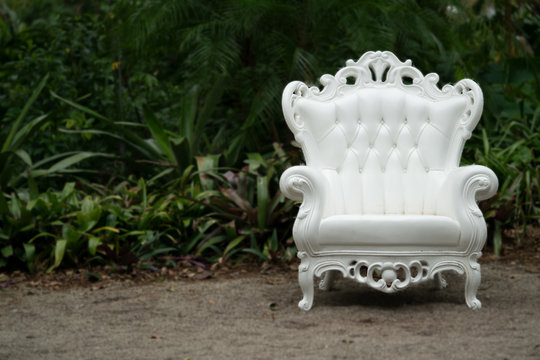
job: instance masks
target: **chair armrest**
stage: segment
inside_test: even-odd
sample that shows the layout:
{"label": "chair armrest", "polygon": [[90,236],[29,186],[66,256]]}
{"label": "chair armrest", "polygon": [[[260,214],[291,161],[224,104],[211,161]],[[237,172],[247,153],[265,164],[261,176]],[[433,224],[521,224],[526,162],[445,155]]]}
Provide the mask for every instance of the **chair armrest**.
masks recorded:
{"label": "chair armrest", "polygon": [[326,190],[326,187],[324,175],[319,171],[313,168],[305,166],[294,166],[287,169],[282,175],[280,179],[280,188],[284,195],[292,200],[298,201],[302,201],[305,196],[311,196],[315,194],[320,195],[322,191]]}
{"label": "chair armrest", "polygon": [[476,202],[490,198],[496,193],[498,186],[498,179],[492,170],[484,166],[476,165],[471,165],[457,168],[449,173],[441,189],[441,195],[439,199],[438,208],[439,214],[449,216],[455,218],[454,213],[463,209],[467,209],[477,216],[483,216]]}
{"label": "chair armrest", "polygon": [[[294,166],[285,170],[280,179],[280,188],[283,194],[289,199],[297,201],[302,201],[306,206],[309,204],[309,208],[318,207],[323,211],[322,207],[326,204],[326,197],[330,190],[327,182],[323,174],[316,169],[305,166]],[[298,217],[303,216],[299,212]],[[305,212],[310,209],[304,209]]]}
{"label": "chair armrest", "polygon": [[283,194],[288,198],[298,201],[302,201],[293,229],[293,236],[299,250],[304,251],[309,247],[309,242],[318,237],[319,227],[322,217],[329,211],[324,207],[327,203],[326,198],[329,193],[329,186],[323,174],[316,169],[305,166],[294,166],[286,170],[282,175],[280,179],[280,188]]}
{"label": "chair armrest", "polygon": [[438,214],[441,215],[451,217],[460,223],[462,244],[468,253],[476,252],[478,257],[487,237],[487,230],[483,215],[477,204],[477,201],[485,200],[495,195],[498,187],[498,179],[492,170],[486,167],[477,165],[456,168],[449,173],[448,176],[441,189],[438,205]]}

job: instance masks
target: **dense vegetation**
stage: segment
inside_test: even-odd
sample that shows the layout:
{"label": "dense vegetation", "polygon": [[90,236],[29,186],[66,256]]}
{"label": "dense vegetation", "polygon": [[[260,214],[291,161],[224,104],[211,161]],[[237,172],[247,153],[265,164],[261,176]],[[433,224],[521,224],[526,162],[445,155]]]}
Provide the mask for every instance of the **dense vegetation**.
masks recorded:
{"label": "dense vegetation", "polygon": [[158,262],[173,266],[177,260],[195,257],[214,262],[256,257],[262,261],[291,258],[296,254],[290,231],[296,207],[278,192],[278,177],[286,167],[302,161],[281,116],[280,97],[284,85],[295,79],[315,84],[320,73],[332,73],[347,60],[370,50],[389,49],[402,59],[409,58],[424,72],[438,72],[444,84],[469,76],[479,82],[485,94],[484,118],[464,151],[464,163],[481,163],[494,169],[500,180],[500,195],[484,205],[495,252],[500,253],[504,230],[538,223],[540,212],[540,60],[540,5],[536,2],[501,0],[472,1],[248,0],[122,0],[116,1],[38,0],[6,0],[0,7],[0,269],[52,270],[57,267],[107,263],[148,266]]}

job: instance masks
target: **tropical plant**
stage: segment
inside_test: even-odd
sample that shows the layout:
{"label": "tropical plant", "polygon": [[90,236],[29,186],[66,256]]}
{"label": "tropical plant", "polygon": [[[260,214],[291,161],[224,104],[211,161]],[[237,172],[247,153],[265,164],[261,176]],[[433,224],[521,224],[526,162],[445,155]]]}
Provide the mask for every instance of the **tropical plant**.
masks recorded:
{"label": "tropical plant", "polygon": [[141,261],[157,261],[160,255],[188,254],[192,248],[186,245],[199,231],[192,226],[202,216],[204,209],[202,205],[192,200],[189,191],[199,191],[188,179],[194,175],[188,170],[176,185],[181,189],[186,189],[187,194],[166,190],[150,192],[144,179],[123,181],[110,189],[101,185],[89,183],[66,183],[62,191],[49,190],[32,199],[27,192],[13,193],[7,196],[7,211],[0,213],[0,220],[4,225],[0,230],[0,268],[7,266],[15,269],[24,263],[30,271],[47,268],[48,272],[61,265],[80,265],[88,263],[115,263],[122,266],[132,266]]}
{"label": "tropical plant", "polygon": [[[71,151],[53,155],[35,162],[33,162],[31,157],[25,148],[27,139],[36,127],[47,118],[47,114],[39,116],[21,126],[29,110],[45,86],[48,76],[46,75],[41,81],[26,103],[5,137],[1,135],[0,139],[2,146],[0,150],[0,210],[5,208],[5,200],[1,192],[15,189],[25,178],[27,181],[27,187],[34,197],[38,190],[35,181],[36,177],[47,176],[53,176],[64,173],[72,173],[88,171],[89,170],[75,169],[70,167],[86,159],[98,156],[103,157],[110,157],[111,155],[103,153],[88,152],[82,151]],[[42,167],[47,164],[48,168]]]}
{"label": "tropical plant", "polygon": [[[182,113],[178,120],[177,132],[168,131],[155,114],[147,109],[141,110],[144,123],[124,121],[113,121],[84,106],[62,97],[53,92],[53,96],[83,113],[98,119],[104,124],[108,125],[106,130],[94,129],[73,130],[69,129],[60,129],[65,133],[96,136],[116,139],[130,148],[129,156],[123,156],[122,160],[140,167],[145,164],[153,165],[154,169],[146,171],[146,175],[150,174],[152,181],[162,178],[172,181],[182,175],[186,169],[195,164],[197,156],[202,154],[203,145],[212,148],[208,140],[203,133],[204,124],[208,122],[215,103],[214,98],[219,96],[221,88],[217,83],[206,102],[200,107],[199,102],[200,98],[195,88],[182,102]],[[145,129],[144,133],[132,130]],[[144,134],[149,134],[150,138],[145,138]]]}
{"label": "tropical plant", "polygon": [[201,194],[204,203],[211,211],[205,216],[210,219],[209,236],[206,241],[199,244],[199,249],[208,247],[212,245],[216,253],[215,257],[222,260],[234,256],[238,256],[242,252],[253,254],[262,261],[276,260],[279,254],[284,254],[286,260],[295,255],[295,249],[292,245],[291,230],[293,217],[292,213],[293,203],[285,198],[279,190],[278,182],[280,174],[290,165],[289,158],[279,144],[274,143],[274,152],[266,156],[256,153],[249,153],[245,161],[247,165],[242,169],[238,171],[229,170],[212,174],[212,179],[217,188],[214,187]]}
{"label": "tropical plant", "polygon": [[[492,128],[485,126],[481,129],[481,135],[475,137],[476,142],[482,142],[476,148],[472,156],[475,160],[488,166],[496,172],[500,181],[498,197],[484,205],[492,209],[487,216],[492,225],[493,230],[494,250],[498,257],[501,253],[503,236],[502,232],[504,228],[522,228],[516,234],[524,233],[528,224],[537,224],[540,219],[540,148],[540,132],[536,131],[540,123],[540,105],[536,102],[534,94],[534,75],[525,80],[530,84],[515,84],[522,80],[518,78],[509,83],[505,92],[501,94],[498,106],[499,112],[494,118],[495,122]],[[511,89],[520,89],[517,94]],[[518,235],[518,243],[521,241]]]}
{"label": "tropical plant", "polygon": [[[521,242],[519,235],[531,224],[537,225],[540,217],[540,196],[538,188],[540,183],[538,170],[540,159],[539,137],[540,97],[540,61],[538,54],[540,43],[537,36],[540,32],[540,5],[524,2],[495,2],[479,1],[466,17],[472,21],[460,21],[461,38],[465,33],[474,34],[470,39],[470,49],[463,53],[458,71],[463,75],[472,77],[478,80],[484,92],[484,116],[479,125],[480,132],[475,134],[465,150],[465,156],[468,160],[485,164],[496,171],[500,183],[498,196],[484,205],[486,210],[492,209],[486,213],[492,236],[494,252],[497,256],[501,254],[504,229],[517,228],[517,243]],[[480,16],[470,16],[472,12],[480,13]]]}

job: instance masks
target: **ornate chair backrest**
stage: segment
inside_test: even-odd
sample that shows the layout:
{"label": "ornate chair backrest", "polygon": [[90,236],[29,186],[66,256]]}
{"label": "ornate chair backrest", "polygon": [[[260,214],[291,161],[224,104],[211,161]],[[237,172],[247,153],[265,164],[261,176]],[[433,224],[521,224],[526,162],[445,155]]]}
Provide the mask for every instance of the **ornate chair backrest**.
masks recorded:
{"label": "ornate chair backrest", "polygon": [[365,53],[358,61],[348,60],[345,66],[334,75],[323,75],[320,79],[323,89],[308,86],[301,82],[291,82],[284,91],[282,102],[286,121],[302,148],[307,166],[318,169],[325,176],[332,191],[332,195],[325,205],[325,216],[336,214],[437,214],[437,196],[448,171],[458,167],[465,141],[469,138],[480,117],[483,101],[481,90],[474,81],[466,79],[460,81],[455,85],[446,85],[441,89],[436,85],[439,79],[438,74],[430,73],[425,76],[411,64],[410,59],[402,63],[392,52],[377,52]]}

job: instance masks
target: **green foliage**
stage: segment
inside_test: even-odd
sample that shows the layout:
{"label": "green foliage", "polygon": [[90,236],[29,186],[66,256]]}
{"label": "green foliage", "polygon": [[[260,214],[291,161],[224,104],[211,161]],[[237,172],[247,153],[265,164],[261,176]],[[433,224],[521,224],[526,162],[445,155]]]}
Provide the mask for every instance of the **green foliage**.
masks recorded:
{"label": "green foliage", "polygon": [[[502,246],[504,228],[520,228],[524,230],[528,224],[537,224],[540,217],[540,156],[540,101],[540,66],[538,34],[540,30],[540,9],[530,4],[507,2],[504,7],[495,7],[496,12],[492,18],[478,17],[463,27],[469,31],[479,34],[474,40],[480,42],[464,58],[466,64],[463,68],[469,73],[477,69],[471,76],[479,82],[483,89],[485,101],[484,114],[477,131],[465,148],[465,158],[486,165],[495,171],[500,181],[498,195],[484,204],[484,211],[492,232],[493,245],[495,254],[500,255]],[[518,231],[517,243],[521,242]]]}
{"label": "green foliage", "polygon": [[[22,23],[14,14],[5,25],[9,30],[0,37],[4,49],[0,53],[0,76],[3,80],[0,84],[0,90],[3,95],[0,99],[0,113],[4,113],[0,129],[0,133],[4,132],[6,127],[18,114],[18,109],[22,108],[24,103],[45,74],[49,74],[47,86],[61,92],[76,97],[99,91],[105,96],[112,76],[110,69],[112,61],[101,55],[105,52],[102,45],[101,24],[97,16],[76,16],[68,17],[51,14],[45,19],[35,19],[29,24]],[[71,150],[78,140],[55,131],[69,116],[65,109],[58,108],[52,98],[43,94],[35,101],[29,114],[32,117],[47,113],[48,117],[39,127],[39,133],[31,137],[33,147],[30,155],[42,157]],[[100,102],[95,101],[93,105],[97,106]],[[108,101],[105,97],[101,101]]]}
{"label": "green foliage", "polygon": [[[25,117],[43,89],[49,76],[47,74],[40,82],[24,106],[17,118],[14,122],[6,136],[0,136],[0,140],[2,144],[0,151],[0,190],[5,191],[16,188],[24,178],[27,180],[27,185],[30,191],[35,195],[37,188],[34,181],[37,177],[46,176],[52,176],[64,173],[72,173],[85,171],[71,168],[71,166],[77,164],[86,159],[96,157],[109,157],[112,155],[101,153],[71,151],[53,155],[37,162],[33,162],[31,157],[24,147],[25,147],[27,139],[33,132],[34,128],[47,118],[47,114],[40,116],[21,126]],[[0,199],[0,209],[5,207],[3,199]],[[49,168],[42,168],[46,164],[50,164]]]}
{"label": "green foliage", "polygon": [[[85,152],[104,153],[113,153],[117,155],[113,163],[90,159],[86,162],[98,170],[92,177],[98,181],[110,178],[111,174],[103,164],[116,168],[113,175],[146,174],[148,168],[126,160],[132,158],[133,153],[115,139],[95,140],[96,133],[84,130],[109,131],[110,123],[105,118],[120,122],[125,121],[139,125],[144,122],[142,115],[144,107],[160,108],[159,116],[171,123],[173,105],[180,96],[178,87],[170,83],[160,84],[153,74],[134,68],[126,75],[122,54],[116,51],[116,39],[113,30],[113,16],[110,5],[98,10],[88,2],[72,9],[54,0],[44,0],[31,4],[12,3],[13,7],[20,10],[20,16],[5,5],[0,5],[0,20],[4,30],[0,32],[0,42],[3,46],[0,52],[0,115],[0,134],[5,137],[30,95],[45,74],[49,74],[47,86],[52,92],[43,91],[40,96],[33,104],[26,119],[19,126],[25,126],[31,119],[47,114],[46,118],[34,126],[34,130],[26,140],[33,145],[26,150],[31,158],[45,158],[83,148]],[[69,99],[94,112],[86,112],[68,102],[58,102],[59,97]],[[145,129],[138,127],[129,129],[138,137],[145,137]],[[126,163],[119,166],[112,166],[119,158]],[[62,187],[62,181],[44,183]],[[79,13],[83,8],[95,11]],[[147,152],[148,147],[140,144]]]}
{"label": "green foliage", "polygon": [[[288,258],[295,255],[295,251],[289,247],[292,243],[290,236],[293,203],[285,198],[280,192],[278,182],[280,174],[290,165],[289,159],[279,144],[274,143],[274,152],[266,157],[256,153],[247,154],[246,166],[237,172],[229,170],[221,174],[214,172],[211,179],[204,179],[210,181],[204,196],[203,202],[211,211],[207,215],[212,225],[210,235],[199,247],[211,247],[215,252],[215,258],[226,258],[244,252],[253,254],[263,261],[275,260],[278,254],[285,254]],[[222,243],[226,245],[215,246]]]}
{"label": "green foliage", "polygon": [[[13,266],[24,263],[30,271],[46,268],[50,271],[58,266],[67,264],[78,265],[88,262],[100,262],[111,261],[120,265],[130,266],[138,262],[154,258],[161,254],[173,253],[186,254],[190,249],[183,245],[191,237],[193,220],[201,216],[203,207],[184,194],[177,192],[149,192],[145,181],[141,179],[135,184],[125,182],[118,184],[113,190],[94,184],[84,184],[66,183],[62,191],[47,191],[32,199],[26,192],[16,193],[6,196],[7,211],[0,214],[0,220],[4,225],[0,232],[0,247],[2,255],[0,259],[0,267],[8,265]],[[188,171],[178,185],[182,186],[191,175]]]}
{"label": "green foliage", "polygon": [[[290,231],[292,202],[286,201],[277,189],[277,176],[287,165],[287,158],[280,146],[276,145],[274,156],[263,157],[257,154],[251,154],[246,168],[236,173],[230,171],[221,176],[216,168],[203,166],[202,172],[193,172],[191,165],[170,189],[150,189],[144,179],[123,182],[112,188],[94,184],[66,183],[62,191],[48,191],[33,198],[26,191],[4,195],[7,211],[0,214],[0,221],[5,224],[0,231],[0,267],[17,267],[23,264],[31,271],[46,269],[50,271],[60,266],[80,266],[87,263],[115,263],[121,266],[131,266],[141,262],[153,262],[164,256],[183,256],[191,254],[215,261],[223,261],[232,257],[241,258],[240,253],[251,253],[265,261],[273,260],[280,251],[290,257],[296,254],[291,246]],[[198,185],[198,175],[208,180],[215,176],[207,185]],[[288,248],[282,247],[287,242]]]}
{"label": "green foliage", "polygon": [[228,165],[238,165],[244,152],[269,152],[271,142],[288,142],[281,130],[283,126],[280,103],[283,86],[290,81],[299,79],[314,84],[321,73],[332,72],[348,58],[358,56],[368,50],[381,49],[393,50],[399,57],[419,59],[422,69],[436,70],[449,80],[453,78],[457,47],[446,10],[449,2],[433,1],[420,6],[416,1],[263,1],[230,0],[226,1],[201,1],[159,0],[134,3],[128,0],[120,1],[116,10],[125,21],[118,24],[125,53],[131,53],[135,60],[141,57],[166,58],[160,69],[188,89],[195,87],[202,93],[211,93],[215,83],[225,76],[222,86],[223,95],[216,104],[215,117],[203,133],[211,140],[210,153],[223,152]]}
{"label": "green foliage", "polygon": [[[537,129],[540,125],[540,106],[534,93],[539,91],[535,73],[519,62],[510,62],[507,68],[509,80],[504,83],[501,77],[498,89],[486,89],[497,93],[489,95],[497,97],[498,101],[487,105],[486,110],[493,113],[491,128],[485,125],[481,127],[481,135],[477,135],[473,142],[477,143],[473,156],[476,161],[485,164],[494,170],[500,179],[500,184],[497,197],[485,204],[489,221],[493,223],[494,233],[493,237],[495,254],[500,254],[502,243],[502,229],[510,227],[522,227],[524,231],[527,225],[537,223],[540,218],[540,133]],[[510,76],[518,70],[513,66],[519,66],[524,76],[520,77]]]}
{"label": "green foliage", "polygon": [[45,76],[26,103],[5,137],[1,136],[2,146],[0,150],[0,189],[5,189],[13,177],[14,169],[14,164],[13,157],[16,155],[27,164],[31,166],[31,159],[27,152],[22,149],[21,147],[29,133],[31,132],[33,127],[37,125],[46,118],[46,115],[40,116],[21,127],[22,120],[24,119],[30,108],[37,98],[45,85],[48,76]]}
{"label": "green foliage", "polygon": [[278,178],[286,167],[299,162],[298,152],[289,151],[292,135],[285,129],[280,102],[283,86],[293,79],[315,84],[319,75],[333,72],[349,58],[354,58],[369,50],[391,50],[403,59],[410,57],[423,72],[437,71],[443,84],[467,77],[480,82],[485,98],[484,116],[464,151],[464,163],[478,162],[494,169],[500,180],[499,196],[483,204],[496,254],[501,252],[505,229],[537,224],[540,214],[539,64],[540,7],[532,2],[500,1],[378,1],[348,0],[329,1],[173,0],[121,0],[116,2],[45,0],[25,1],[5,0],[0,6],[0,268],[26,267],[31,271],[93,263],[112,262],[122,266],[195,255],[210,261],[229,261],[251,256],[265,262],[296,255],[290,232],[295,207],[279,193]]}

